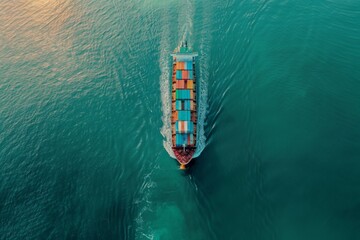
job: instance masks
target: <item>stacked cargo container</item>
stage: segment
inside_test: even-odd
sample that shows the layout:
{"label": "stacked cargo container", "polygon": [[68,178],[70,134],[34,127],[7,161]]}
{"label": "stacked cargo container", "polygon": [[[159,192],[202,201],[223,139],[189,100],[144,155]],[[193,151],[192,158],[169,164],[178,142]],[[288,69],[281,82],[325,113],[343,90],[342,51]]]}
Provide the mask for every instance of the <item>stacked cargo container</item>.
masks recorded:
{"label": "stacked cargo container", "polygon": [[196,110],[196,85],[195,62],[195,58],[199,55],[195,52],[194,52],[187,46],[187,42],[185,40],[171,55],[173,60],[172,75],[172,113],[171,120],[172,142],[172,148],[175,156],[180,165],[180,169],[185,169],[185,165],[189,163],[193,157],[196,151],[197,114]]}
{"label": "stacked cargo container", "polygon": [[193,63],[192,61],[176,61],[174,70],[173,95],[172,93],[173,105],[172,103],[173,108],[172,121],[174,125],[173,128],[173,134],[175,134],[175,138],[173,144],[177,147],[195,147],[196,131],[196,101],[196,96],[194,80]]}

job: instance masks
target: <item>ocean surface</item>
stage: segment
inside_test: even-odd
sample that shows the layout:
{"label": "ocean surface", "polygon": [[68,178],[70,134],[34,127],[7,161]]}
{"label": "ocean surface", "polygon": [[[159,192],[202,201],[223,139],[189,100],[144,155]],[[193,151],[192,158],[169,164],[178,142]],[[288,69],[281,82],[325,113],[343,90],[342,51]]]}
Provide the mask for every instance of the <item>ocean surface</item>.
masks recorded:
{"label": "ocean surface", "polygon": [[[220,0],[211,1],[173,0],[0,0],[0,239],[180,239],[311,240],[360,239],[360,0],[289,1],[269,0],[250,1]],[[185,39],[199,55],[197,60],[199,103],[199,143],[198,156],[187,171],[181,171],[169,148],[170,76],[171,59],[169,54]]]}

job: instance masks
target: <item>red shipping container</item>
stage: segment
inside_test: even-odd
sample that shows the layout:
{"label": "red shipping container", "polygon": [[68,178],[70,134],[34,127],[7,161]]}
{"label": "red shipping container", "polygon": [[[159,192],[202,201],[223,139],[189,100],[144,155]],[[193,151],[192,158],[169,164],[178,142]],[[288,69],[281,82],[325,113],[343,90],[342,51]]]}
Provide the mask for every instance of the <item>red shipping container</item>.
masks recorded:
{"label": "red shipping container", "polygon": [[177,87],[178,89],[182,89],[185,88],[185,84],[184,80],[178,80],[177,83]]}
{"label": "red shipping container", "polygon": [[182,79],[188,79],[189,77],[188,71],[184,70],[182,72]]}

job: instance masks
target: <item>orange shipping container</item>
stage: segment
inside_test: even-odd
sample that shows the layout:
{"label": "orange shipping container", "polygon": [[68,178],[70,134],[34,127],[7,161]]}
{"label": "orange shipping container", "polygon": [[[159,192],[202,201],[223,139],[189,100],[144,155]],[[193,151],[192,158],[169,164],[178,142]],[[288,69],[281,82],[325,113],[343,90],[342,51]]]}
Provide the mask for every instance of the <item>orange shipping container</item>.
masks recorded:
{"label": "orange shipping container", "polygon": [[184,130],[184,121],[179,121],[179,128],[180,132],[183,132]]}
{"label": "orange shipping container", "polygon": [[176,69],[179,70],[183,70],[184,68],[184,62],[176,62]]}
{"label": "orange shipping container", "polygon": [[172,115],[173,121],[177,121],[178,119],[178,113],[176,110],[175,113],[174,111]]}
{"label": "orange shipping container", "polygon": [[182,79],[188,79],[189,77],[188,71],[184,70],[182,72]]}
{"label": "orange shipping container", "polygon": [[187,83],[187,87],[185,88],[189,89],[193,89],[193,80],[188,80]]}

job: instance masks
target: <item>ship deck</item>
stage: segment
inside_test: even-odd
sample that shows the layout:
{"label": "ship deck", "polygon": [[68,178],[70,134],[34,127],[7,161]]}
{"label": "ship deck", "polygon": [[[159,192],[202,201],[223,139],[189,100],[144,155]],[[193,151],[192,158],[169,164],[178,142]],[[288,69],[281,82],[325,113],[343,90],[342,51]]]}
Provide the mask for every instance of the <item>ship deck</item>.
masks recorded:
{"label": "ship deck", "polygon": [[178,120],[177,116],[179,111],[176,108],[176,101],[180,101],[176,97],[176,91],[185,89],[190,90],[186,88],[179,88],[176,82],[180,80],[176,77],[177,71],[177,64],[178,60],[174,57],[173,61],[172,72],[172,88],[171,86],[172,94],[172,114],[171,118],[172,136],[172,142],[173,150],[177,160],[180,164],[184,165],[188,164],[191,160],[194,154],[196,149],[197,125],[197,106],[196,87],[197,81],[196,83],[195,61],[193,60],[191,61],[192,65],[191,70],[192,68],[192,79],[187,79],[183,80],[186,86],[187,81],[191,81],[192,85],[191,89],[192,93],[192,97],[186,101],[191,101],[190,117],[189,121],[192,123],[193,127],[192,132],[193,138],[193,142],[185,146],[181,146],[177,145],[176,139],[177,133],[176,123]]}

